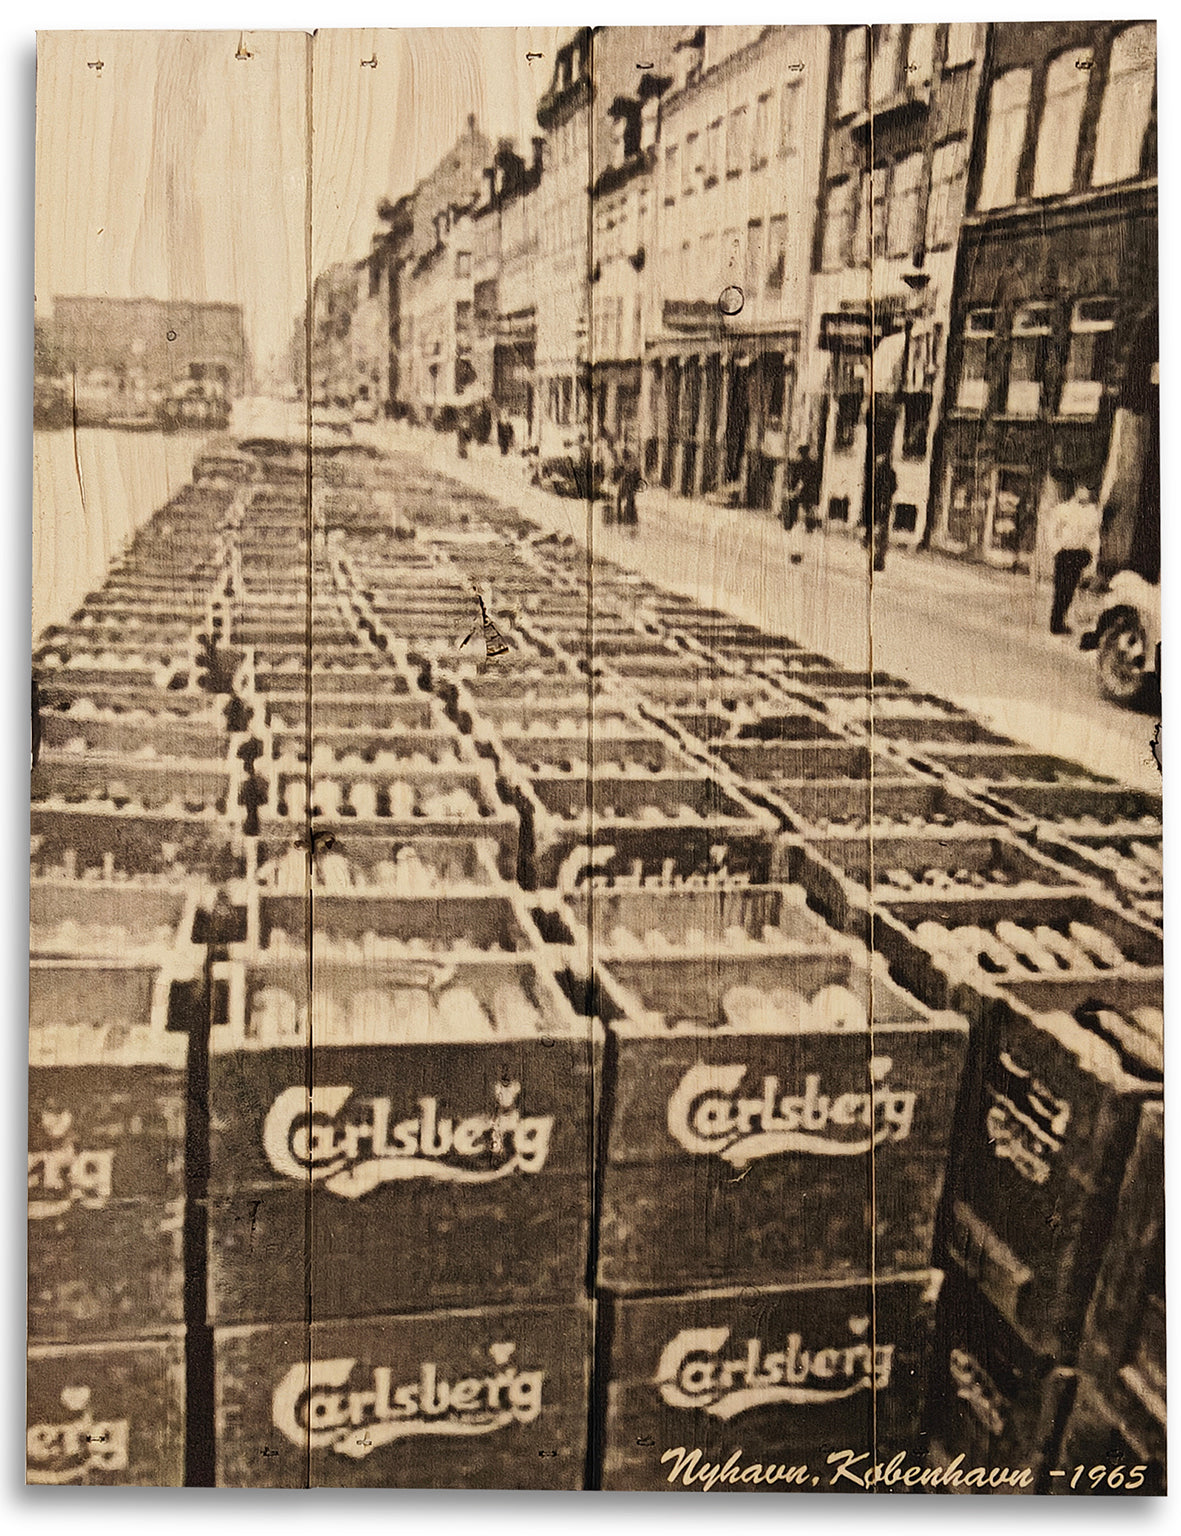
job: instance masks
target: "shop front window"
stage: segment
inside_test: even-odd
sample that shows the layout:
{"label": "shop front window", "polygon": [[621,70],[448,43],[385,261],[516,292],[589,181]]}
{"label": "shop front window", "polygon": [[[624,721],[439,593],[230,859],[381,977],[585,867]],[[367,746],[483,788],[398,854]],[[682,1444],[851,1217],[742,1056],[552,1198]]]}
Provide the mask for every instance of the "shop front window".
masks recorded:
{"label": "shop front window", "polygon": [[947,543],[959,549],[978,548],[982,542],[987,513],[987,488],[982,476],[978,473],[974,461],[955,464],[951,471],[948,492],[945,537]]}
{"label": "shop front window", "polygon": [[926,456],[933,397],[929,391],[906,393],[903,402],[902,457],[911,460],[922,460]]}
{"label": "shop front window", "polygon": [[1115,304],[1111,299],[1093,298],[1078,302],[1072,309],[1070,338],[1063,386],[1058,409],[1061,416],[1095,417],[1101,402],[1104,383],[1109,371],[1113,341]]}
{"label": "shop front window", "polygon": [[1048,304],[1029,304],[1018,310],[1013,319],[1009,359],[1009,371],[1005,410],[1009,416],[1031,418],[1037,416],[1041,407],[1046,359],[1051,331],[1052,310]]}
{"label": "shop front window", "polygon": [[1036,520],[1032,505],[1031,476],[1026,469],[1001,467],[997,472],[996,493],[989,535],[989,546],[995,553],[1015,556],[1030,552],[1034,547],[1036,535]]}

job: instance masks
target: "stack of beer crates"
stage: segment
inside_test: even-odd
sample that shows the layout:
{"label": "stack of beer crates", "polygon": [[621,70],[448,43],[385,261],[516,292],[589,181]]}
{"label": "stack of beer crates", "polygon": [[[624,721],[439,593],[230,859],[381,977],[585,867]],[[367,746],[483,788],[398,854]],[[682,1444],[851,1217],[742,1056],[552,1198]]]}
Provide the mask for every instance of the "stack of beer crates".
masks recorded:
{"label": "stack of beer crates", "polygon": [[[33,1483],[181,1485],[186,1476],[186,1028],[201,988],[202,952],[194,937],[217,883],[233,876],[239,862],[223,815],[235,781],[225,720],[216,700],[196,687],[198,646],[219,571],[216,529],[230,498],[209,490],[184,493],[156,515],[69,622],[47,630],[35,658],[41,696],[32,783],[31,978],[29,1110],[29,1333],[27,1477]],[[188,586],[178,597],[173,579],[178,564]]]}
{"label": "stack of beer crates", "polygon": [[[210,1038],[209,1303],[216,1363],[217,1482],[224,1486],[353,1486],[578,1488],[584,1485],[592,1313],[586,1286],[597,1047],[588,1021],[574,1017],[527,911],[502,871],[516,869],[516,818],[497,800],[493,771],[420,685],[405,648],[365,594],[405,581],[429,598],[417,552],[361,532],[346,555],[331,538],[313,551],[313,670],[301,675],[286,631],[254,637],[256,711],[266,722],[255,767],[259,821],[245,938],[228,960],[228,1013]],[[287,578],[271,559],[266,576],[271,615],[300,593],[306,555],[296,542]],[[338,484],[327,513],[364,530],[364,497],[342,501]],[[265,624],[268,608],[251,595],[241,617]],[[413,622],[427,625],[432,604],[420,602]]]}

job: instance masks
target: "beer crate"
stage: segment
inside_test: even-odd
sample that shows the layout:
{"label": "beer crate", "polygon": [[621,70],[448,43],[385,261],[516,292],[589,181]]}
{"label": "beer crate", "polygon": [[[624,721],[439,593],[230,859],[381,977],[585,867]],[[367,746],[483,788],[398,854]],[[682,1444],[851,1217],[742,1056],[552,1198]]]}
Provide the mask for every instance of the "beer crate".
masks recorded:
{"label": "beer crate", "polygon": [[1134,1147],[1123,1182],[1112,1229],[1087,1314],[1079,1360],[1080,1372],[1087,1375],[1135,1437],[1163,1461],[1165,1444],[1166,1352],[1164,1281],[1164,1223],[1165,1219],[1164,1102],[1156,1100],[1143,1104]]}
{"label": "beer crate", "polygon": [[911,777],[901,778],[896,764],[887,765],[892,776],[884,779],[875,774],[871,785],[869,780],[835,779],[775,783],[774,798],[787,825],[806,837],[860,833],[863,838],[912,834],[939,835],[940,830],[961,826],[977,828],[1004,825],[1001,817],[967,796],[955,794],[945,785]]}
{"label": "beer crate", "polygon": [[1107,833],[1075,834],[1071,837],[1060,837],[1043,829],[1036,838],[1035,845],[1043,855],[1104,885],[1121,903],[1138,916],[1160,925],[1163,918],[1163,842],[1159,835],[1114,837]]}
{"label": "beer crate", "polygon": [[920,745],[921,765],[984,788],[1003,797],[1011,786],[1051,785],[1087,788],[1093,786],[1114,786],[1115,781],[1106,776],[1094,774],[1074,762],[1049,754],[1020,749],[1010,745],[993,746],[982,744],[971,747],[924,743]]}
{"label": "beer crate", "polygon": [[775,829],[772,814],[755,806],[721,774],[709,776],[691,765],[686,770],[641,778],[602,776],[590,780],[549,778],[519,787],[523,846],[528,853],[527,868],[523,858],[523,883],[552,886],[563,881],[570,862],[594,862],[596,849],[609,846],[620,860],[651,865],[672,859],[674,868],[706,866],[715,847],[724,849],[731,870],[748,869],[754,878],[767,879]]}
{"label": "beer crate", "polygon": [[27,1393],[26,1482],[31,1485],[75,1485],[137,1487],[181,1487],[184,1481],[185,1449],[184,1346],[180,1329],[154,1340],[32,1346],[28,1352]]}
{"label": "beer crate", "polygon": [[221,1487],[317,1487],[580,1490],[584,1485],[593,1312],[585,1301],[560,1306],[498,1307],[333,1321],[222,1328],[215,1330],[217,1484]]}
{"label": "beer crate", "polygon": [[[342,1316],[499,1299],[567,1299],[584,1287],[590,1222],[594,1097],[601,1065],[601,1044],[593,1022],[576,1018],[545,964],[533,957],[443,958],[367,966],[317,960],[308,1034],[305,962],[252,960],[234,968],[230,990],[233,1024],[215,1027],[211,1044],[210,1315],[217,1322],[274,1321],[302,1316],[309,1281],[319,1315]],[[279,1018],[275,997],[282,991],[291,1002]],[[308,1081],[308,1043],[313,1051],[314,1083]]]}
{"label": "beer crate", "polygon": [[793,877],[806,887],[813,901],[839,929],[868,937],[870,915],[880,903],[888,903],[891,911],[904,912],[911,902],[929,903],[932,898],[946,898],[953,916],[956,900],[995,896],[1036,901],[1041,895],[1081,887],[1084,877],[1067,872],[1002,829],[959,826],[925,834],[858,833],[826,838],[808,837],[801,846]]}
{"label": "beer crate", "polygon": [[78,968],[79,996],[94,997],[95,1028],[69,1009],[54,1010],[56,970],[34,975],[31,990],[35,1020],[30,1035],[29,1106],[29,1329],[37,1339],[113,1338],[153,1331],[180,1320],[183,1288],[181,1230],[184,1196],[185,1087],[186,1037],[165,1032],[161,1021],[119,1024],[122,991],[109,989],[110,968]]}
{"label": "beer crate", "polygon": [[1098,988],[1089,982],[1031,982],[990,999],[974,1041],[949,1188],[951,1217],[948,1238],[952,1251],[1000,1311],[1034,1349],[1070,1364],[1075,1360],[1085,1311],[1110,1233],[1120,1185],[1144,1104],[1161,1098],[1161,1043],[1135,1025],[1135,1013],[1160,1001],[1157,982],[1112,977]]}
{"label": "beer crate", "polygon": [[1114,1404],[1086,1377],[1080,1377],[1073,1409],[1064,1431],[1056,1470],[1063,1474],[1049,1477],[1047,1492],[1061,1496],[1092,1497],[1099,1495],[1123,1498],[1129,1495],[1162,1496],[1167,1492],[1164,1425],[1157,1426],[1159,1437],[1147,1443],[1139,1438],[1138,1427],[1128,1423]]}
{"label": "beer crate", "polygon": [[858,1485],[838,1475],[843,1465],[857,1475],[899,1451],[921,1461],[921,1429],[934,1311],[942,1276],[930,1272],[816,1285],[708,1290],[672,1296],[612,1297],[603,1304],[606,1317],[601,1350],[606,1378],[602,1486],[608,1490],[686,1491],[697,1488],[692,1472],[704,1462],[723,1467],[732,1456],[742,1469],[803,1467],[802,1480],[716,1482],[713,1492],[859,1492]]}
{"label": "beer crate", "polygon": [[867,744],[849,741],[823,742],[745,741],[716,743],[712,750],[733,774],[746,783],[776,788],[781,781],[791,782],[840,779],[868,780],[877,776],[889,777],[892,766],[896,777],[904,777],[906,772],[881,753],[875,753]]}
{"label": "beer crate", "polygon": [[1122,912],[1102,891],[1071,890],[1068,885],[1031,896],[1004,893],[879,899],[873,903],[873,941],[897,979],[933,1007],[967,1007],[975,1017],[985,1005],[979,1000],[997,991],[1039,981],[1085,982],[1098,989],[1123,976],[1159,984],[1164,949],[1160,932]]}
{"label": "beer crate", "polygon": [[[610,928],[627,903],[596,919],[598,978],[611,1010],[599,1244],[600,1283],[619,1290],[666,1289],[682,1285],[824,1279],[864,1273],[873,1254],[881,1272],[929,1264],[967,1038],[966,1023],[956,1015],[933,1015],[866,964],[862,949],[823,930],[816,918],[778,891],[751,888],[747,893],[720,893],[726,919],[742,915],[761,937],[745,944],[693,942],[652,954],[627,953]],[[678,922],[696,928],[709,920],[686,912]],[[642,927],[647,918],[637,913],[628,926]],[[656,899],[628,898],[632,909]]]}
{"label": "beer crate", "polygon": [[139,710],[110,708],[101,713],[77,712],[66,710],[42,710],[42,751],[57,756],[97,754],[106,757],[131,757],[148,748],[159,758],[181,758],[208,762],[224,758],[228,747],[224,722],[215,713],[182,712],[160,707],[146,720]]}
{"label": "beer crate", "polygon": [[1162,831],[1162,801],[1160,796],[1116,787],[1073,785],[1006,783],[987,790],[988,802],[1011,821],[1012,825],[1024,835],[1035,837],[1050,835],[1061,837],[1087,836],[1110,837],[1141,835],[1160,836]]}
{"label": "beer crate", "polygon": [[964,1466],[1029,1468],[1034,1478],[1033,1487],[989,1490],[1014,1493],[1044,1491],[1076,1383],[1074,1371],[1031,1349],[954,1262],[948,1271],[937,1311],[927,1422],[933,1460],[944,1466],[959,1456]]}

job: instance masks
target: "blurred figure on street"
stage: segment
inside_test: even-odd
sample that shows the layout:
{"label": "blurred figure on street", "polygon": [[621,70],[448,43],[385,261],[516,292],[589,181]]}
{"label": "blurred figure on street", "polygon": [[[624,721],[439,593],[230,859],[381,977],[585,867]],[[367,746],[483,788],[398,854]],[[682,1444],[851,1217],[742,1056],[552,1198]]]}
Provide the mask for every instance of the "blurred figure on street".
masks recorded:
{"label": "blurred figure on street", "polygon": [[513,445],[514,433],[512,423],[503,412],[498,412],[496,423],[496,435],[499,451],[502,457],[507,456]]}
{"label": "blurred figure on street", "polygon": [[818,508],[821,490],[821,465],[813,456],[809,445],[805,443],[800,445],[795,455],[789,462],[787,470],[787,496],[783,519],[785,530],[793,531],[802,514],[806,531],[812,533],[819,525]]}
{"label": "blurred figure on street", "polygon": [[630,444],[625,444],[619,459],[617,479],[616,519],[620,525],[626,527],[634,534],[638,529],[637,494],[642,482],[638,460]]}
{"label": "blurred figure on street", "polygon": [[1084,571],[1098,553],[1101,521],[1100,510],[1087,484],[1077,483],[1072,497],[1059,503],[1050,515],[1047,542],[1049,550],[1053,555],[1053,600],[1049,631],[1057,636],[1071,633],[1066,623],[1067,615]]}
{"label": "blurred figure on street", "polygon": [[873,550],[873,570],[884,571],[889,539],[892,506],[897,487],[897,479],[888,449],[879,449],[873,456],[869,490],[869,515],[866,531],[866,545]]}

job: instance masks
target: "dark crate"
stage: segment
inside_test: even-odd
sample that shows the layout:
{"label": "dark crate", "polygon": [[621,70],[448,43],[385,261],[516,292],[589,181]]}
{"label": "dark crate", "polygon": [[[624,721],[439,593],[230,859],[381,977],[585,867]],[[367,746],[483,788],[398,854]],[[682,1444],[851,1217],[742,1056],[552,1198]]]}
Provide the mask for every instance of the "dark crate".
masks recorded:
{"label": "dark crate", "polygon": [[[1035,1349],[1072,1364],[1077,1351],[1083,1316],[1113,1224],[1119,1189],[1144,1102],[1160,1099],[1158,1046],[1128,1033],[1121,1042],[1086,1027],[1071,1015],[1089,995],[1085,985],[1033,984],[1024,989],[1031,998],[994,999],[974,1036],[949,1192],[955,1207],[950,1239],[953,1251],[997,1307]],[[1124,1010],[1154,984],[1113,981],[1106,999],[1112,1009]]]}
{"label": "dark crate", "polygon": [[28,1353],[26,1481],[31,1484],[180,1487],[184,1478],[184,1348],[179,1335],[153,1341],[31,1347]]}
{"label": "dark crate", "polygon": [[[603,1488],[614,1490],[686,1491],[684,1475],[676,1481],[678,1457],[661,1462],[667,1452],[700,1450],[702,1459],[722,1465],[737,1451],[742,1464],[807,1467],[802,1492],[859,1491],[857,1485],[837,1475],[848,1459],[827,1460],[840,1451],[865,1459],[851,1465],[858,1473],[900,1451],[917,1462],[922,1454],[921,1422],[929,1362],[931,1325],[942,1275],[935,1272],[815,1286],[707,1291],[687,1295],[610,1299],[605,1352],[606,1395],[603,1428]],[[719,1482],[714,1491],[752,1491]]]}
{"label": "dark crate", "polygon": [[29,1220],[27,1328],[32,1339],[51,1341],[128,1338],[160,1332],[183,1319],[183,1201],[106,1201],[99,1209],[78,1203],[66,1211]]}
{"label": "dark crate", "polygon": [[[671,1033],[634,1029],[622,1021],[612,1028],[598,1270],[603,1284],[622,1289],[668,1289],[685,1285],[830,1279],[860,1274],[874,1261],[884,1273],[929,1264],[967,1038],[966,1024],[955,1015],[932,1019],[913,1006],[909,1022],[876,1021],[872,1038],[863,1030],[754,1035],[737,1029]],[[803,970],[823,966],[828,957],[813,957],[786,972],[799,979]]]}
{"label": "dark crate", "polygon": [[1143,1105],[1135,1144],[1123,1183],[1109,1241],[1088,1311],[1080,1355],[1080,1370],[1089,1376],[1138,1438],[1163,1458],[1166,1384],[1165,1273],[1164,1232],[1165,1220],[1164,1105],[1158,1100]]}
{"label": "dark crate", "polygon": [[337,1322],[220,1329],[215,1334],[217,1451],[217,1484],[222,1487],[365,1487],[577,1490],[584,1487],[592,1310],[585,1303],[549,1308],[484,1309]]}
{"label": "dark crate", "polygon": [[343,1199],[307,1186],[211,1196],[208,1203],[208,1317],[216,1324],[263,1323],[299,1320],[310,1303],[315,1316],[345,1319],[433,1307],[568,1301],[584,1293],[592,1215],[592,1173],[589,1149],[583,1170],[539,1179],[519,1172],[489,1185],[389,1182],[356,1199]]}
{"label": "dark crate", "polygon": [[1030,1468],[1034,1484],[1028,1489],[1006,1487],[995,1491],[1012,1493],[1044,1491],[1045,1471],[1054,1463],[1058,1440],[1074,1389],[1074,1372],[1030,1349],[974,1284],[953,1263],[938,1305],[927,1424],[937,1459],[943,1464],[962,1456],[964,1466]]}

